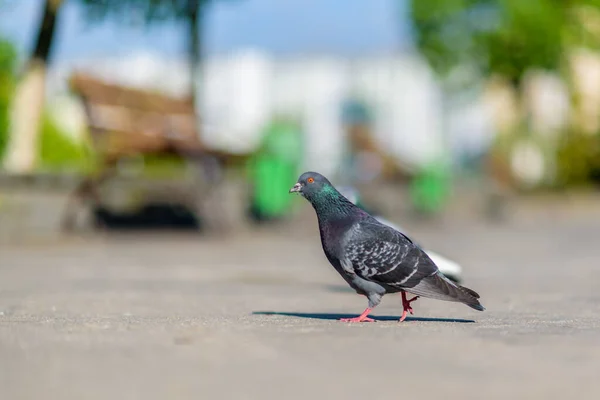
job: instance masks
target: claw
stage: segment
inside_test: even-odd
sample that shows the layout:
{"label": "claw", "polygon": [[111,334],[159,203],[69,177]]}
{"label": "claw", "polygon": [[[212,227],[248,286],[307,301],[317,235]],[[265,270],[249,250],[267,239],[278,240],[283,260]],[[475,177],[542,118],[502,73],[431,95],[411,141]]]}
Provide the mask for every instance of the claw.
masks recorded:
{"label": "claw", "polygon": [[405,292],[401,292],[402,298],[403,312],[399,322],[403,322],[406,318],[409,311],[412,316],[413,314],[413,310],[410,304],[411,303],[419,298],[419,296],[416,296],[409,300],[406,298],[406,294]]}
{"label": "claw", "polygon": [[407,315],[407,312],[408,311],[404,310],[400,319],[399,318],[399,322],[403,322],[405,319]]}
{"label": "claw", "polygon": [[374,322],[374,319],[368,317],[368,315],[371,310],[371,308],[367,308],[360,316],[351,318],[343,318],[339,321],[346,322],[354,323],[359,322]]}

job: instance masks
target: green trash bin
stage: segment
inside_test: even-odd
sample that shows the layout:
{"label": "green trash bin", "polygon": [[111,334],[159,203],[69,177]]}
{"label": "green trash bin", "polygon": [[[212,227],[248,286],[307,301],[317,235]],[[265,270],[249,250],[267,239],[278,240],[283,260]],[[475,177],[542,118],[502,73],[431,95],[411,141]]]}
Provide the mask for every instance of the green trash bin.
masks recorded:
{"label": "green trash bin", "polygon": [[299,168],[303,155],[301,139],[301,132],[297,124],[286,120],[276,120],[266,128],[261,146],[254,158],[252,164],[251,177],[253,188],[251,202],[251,213],[255,220],[263,221],[276,219],[285,216],[291,209],[293,197],[289,195],[289,189],[296,179],[299,172]]}
{"label": "green trash bin", "polygon": [[447,202],[449,198],[451,189],[451,178],[448,166],[443,163],[438,162],[429,165],[420,170],[416,177],[412,181],[410,185],[410,196],[414,210],[423,215],[433,215],[439,213]]}

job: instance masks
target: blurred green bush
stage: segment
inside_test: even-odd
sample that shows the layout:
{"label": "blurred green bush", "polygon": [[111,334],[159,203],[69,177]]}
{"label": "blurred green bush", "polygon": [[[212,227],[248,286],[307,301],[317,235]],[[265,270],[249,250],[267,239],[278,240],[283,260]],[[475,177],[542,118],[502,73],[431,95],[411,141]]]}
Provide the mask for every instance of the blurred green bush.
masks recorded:
{"label": "blurred green bush", "polygon": [[65,172],[88,173],[94,170],[95,162],[95,158],[92,150],[86,141],[80,141],[70,137],[70,135],[62,130],[49,113],[45,112],[42,117],[39,150],[38,169],[50,172]]}
{"label": "blurred green bush", "polygon": [[14,75],[17,57],[16,51],[15,50],[11,43],[0,38],[0,159],[2,159],[7,144],[8,138],[9,110],[9,104],[14,90],[15,80],[15,75]]}

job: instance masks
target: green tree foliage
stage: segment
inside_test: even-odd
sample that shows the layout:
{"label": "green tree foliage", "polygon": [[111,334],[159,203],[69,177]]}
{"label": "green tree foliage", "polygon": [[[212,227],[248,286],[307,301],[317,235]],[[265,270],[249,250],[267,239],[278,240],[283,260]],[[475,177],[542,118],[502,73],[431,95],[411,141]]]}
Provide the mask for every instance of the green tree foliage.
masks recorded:
{"label": "green tree foliage", "polygon": [[581,23],[581,16],[590,10],[600,10],[600,0],[411,0],[411,17],[414,25],[417,46],[437,72],[443,76],[459,66],[467,66],[473,68],[483,77],[496,74],[519,86],[527,70],[534,68],[549,70],[558,70],[562,67],[567,47],[575,45],[597,46],[597,39],[591,28]]}

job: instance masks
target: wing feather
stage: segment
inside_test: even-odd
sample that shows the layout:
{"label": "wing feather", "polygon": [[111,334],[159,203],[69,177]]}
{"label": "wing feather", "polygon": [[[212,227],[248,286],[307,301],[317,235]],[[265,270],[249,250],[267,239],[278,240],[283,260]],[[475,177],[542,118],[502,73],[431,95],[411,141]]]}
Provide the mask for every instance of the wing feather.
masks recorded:
{"label": "wing feather", "polygon": [[403,234],[385,225],[369,221],[358,224],[353,230],[344,247],[344,254],[347,267],[351,266],[356,274],[369,281],[395,287],[414,287],[425,277],[433,275],[438,271],[437,267],[425,253]]}

